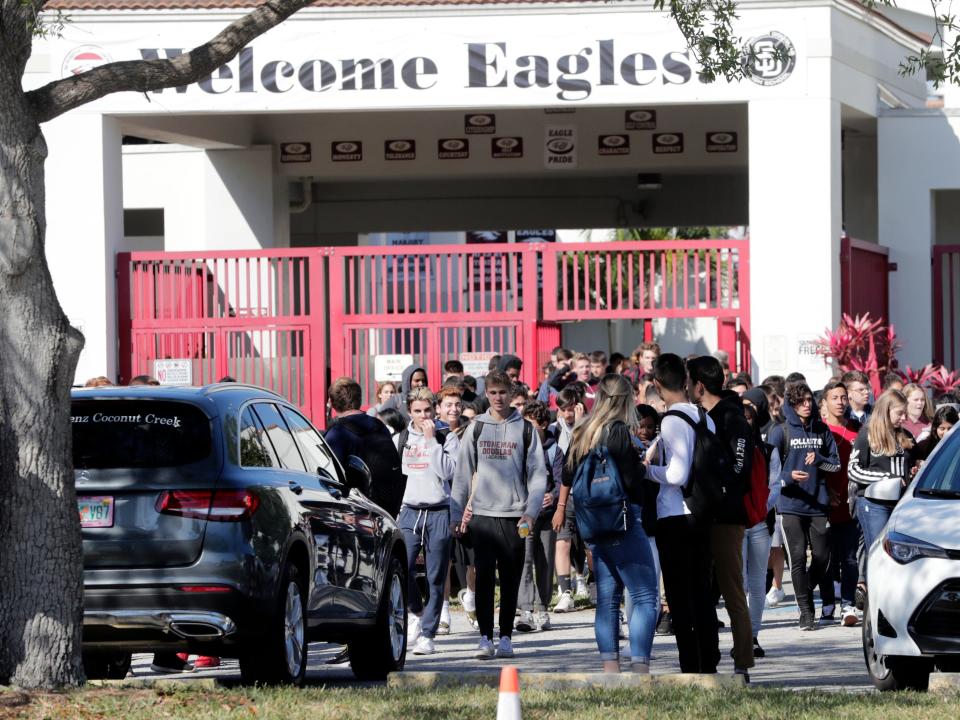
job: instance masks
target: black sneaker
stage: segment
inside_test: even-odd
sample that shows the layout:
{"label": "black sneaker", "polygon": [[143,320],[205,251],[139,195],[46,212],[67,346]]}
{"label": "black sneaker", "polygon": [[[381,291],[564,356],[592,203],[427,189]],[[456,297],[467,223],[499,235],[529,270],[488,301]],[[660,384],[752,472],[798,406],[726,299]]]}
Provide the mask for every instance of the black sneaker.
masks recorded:
{"label": "black sneaker", "polygon": [[754,637],[753,640],[753,652],[754,658],[765,658],[765,652],[758,642],[758,638]]}
{"label": "black sneaker", "polygon": [[672,622],[670,613],[661,611],[660,617],[656,627],[656,635],[669,635],[673,634]]}
{"label": "black sneaker", "polygon": [[836,624],[837,621],[835,615],[835,608],[831,608],[828,612],[821,611],[821,616],[819,621],[820,625],[831,625]]}
{"label": "black sneaker", "polygon": [[799,627],[801,631],[811,631],[815,630],[817,626],[816,623],[815,614],[811,612],[802,612],[799,623]]}

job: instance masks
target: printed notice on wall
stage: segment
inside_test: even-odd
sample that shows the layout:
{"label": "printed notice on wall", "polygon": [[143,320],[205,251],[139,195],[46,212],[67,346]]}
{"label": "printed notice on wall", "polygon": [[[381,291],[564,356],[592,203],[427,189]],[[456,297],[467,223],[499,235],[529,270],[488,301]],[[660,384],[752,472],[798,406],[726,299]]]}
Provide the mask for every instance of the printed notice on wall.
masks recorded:
{"label": "printed notice on wall", "polygon": [[544,160],[545,167],[549,169],[571,169],[577,167],[576,126],[546,126],[545,131]]}
{"label": "printed notice on wall", "polygon": [[397,381],[401,381],[403,370],[414,363],[412,354],[384,354],[382,355],[376,355],[374,359],[374,373],[376,382]]}
{"label": "printed notice on wall", "polygon": [[158,359],[154,361],[154,370],[153,375],[161,385],[168,386],[189,386],[193,384],[192,371],[193,367],[191,359]]}

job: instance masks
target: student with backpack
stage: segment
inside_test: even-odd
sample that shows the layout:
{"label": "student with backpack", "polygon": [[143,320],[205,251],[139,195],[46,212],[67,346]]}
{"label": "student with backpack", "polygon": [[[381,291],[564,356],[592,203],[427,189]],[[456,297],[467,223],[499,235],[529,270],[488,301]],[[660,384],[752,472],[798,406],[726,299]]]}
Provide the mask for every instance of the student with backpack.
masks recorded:
{"label": "student with backpack", "polygon": [[702,496],[715,469],[709,463],[723,461],[701,450],[715,430],[714,421],[704,412],[686,401],[687,370],[679,356],[669,353],[658,356],[655,365],[655,386],[668,411],[661,421],[661,432],[646,456],[648,477],[659,484],[656,534],[666,595],[678,649],[681,671],[685,673],[715,673],[720,658],[717,617],[713,601],[709,536],[709,519],[701,513],[704,503]]}
{"label": "student with backpack", "polygon": [[[477,659],[508,658],[515,656],[511,640],[525,553],[525,538],[532,530],[542,507],[547,479],[541,442],[532,425],[508,404],[513,383],[504,371],[494,370],[485,377],[485,395],[490,406],[488,411],[475,419],[462,439],[452,491],[451,529],[457,537],[468,532],[473,544],[476,573],[476,613],[481,637],[476,655]],[[498,569],[500,585],[499,643],[495,649],[493,641],[495,583]]]}
{"label": "student with backpack", "polygon": [[[435,418],[436,404],[434,394],[427,387],[416,387],[409,392],[406,401],[411,420],[406,429],[397,435],[398,449],[401,453],[403,471],[407,481],[398,523],[403,534],[407,553],[409,587],[408,600],[412,617],[408,623],[408,636],[412,641],[414,655],[429,655],[436,652],[434,641],[439,627],[451,552],[450,515],[450,489],[461,442],[455,432],[436,428]],[[427,603],[423,602],[417,582],[417,559],[423,550],[427,585]]]}
{"label": "student with backpack", "polygon": [[620,375],[607,374],[597,383],[596,402],[590,416],[575,428],[564,469],[560,497],[552,523],[558,531],[565,521],[565,507],[573,495],[578,529],[592,550],[597,584],[597,607],[595,617],[595,633],[604,672],[620,673],[619,654],[620,602],[625,587],[632,602],[629,620],[631,668],[634,672],[648,673],[657,615],[657,574],[649,541],[643,529],[641,514],[645,470],[632,438],[639,424],[629,380]]}
{"label": "student with backpack", "polygon": [[[726,451],[728,472],[722,475],[718,467],[716,479],[722,486],[722,495],[711,509],[710,543],[715,575],[731,623],[735,672],[746,676],[754,661],[752,625],[743,584],[743,549],[744,529],[748,522],[746,501],[751,487],[751,474],[754,461],[754,435],[746,419],[740,395],[734,391],[724,390],[724,371],[718,360],[710,355],[688,360],[687,369],[689,374],[688,397],[705,411],[714,422],[717,436]],[[762,485],[766,486],[766,475],[761,473]]]}
{"label": "student with backpack", "polygon": [[347,467],[349,456],[353,455],[364,461],[371,472],[372,480],[368,495],[370,499],[394,517],[398,516],[405,490],[405,479],[401,469],[401,461],[393,437],[385,424],[380,419],[368,416],[360,410],[362,402],[362,389],[356,381],[347,377],[340,377],[332,384],[329,392],[331,405],[336,414],[336,418],[324,434],[324,439],[337,457],[343,467]]}
{"label": "student with backpack", "polygon": [[750,491],[745,500],[748,520],[743,545],[744,584],[747,591],[753,641],[753,654],[755,658],[764,658],[766,653],[758,641],[766,602],[765,588],[774,522],[773,510],[779,497],[781,468],[778,450],[765,443],[762,438],[762,429],[770,419],[766,410],[744,400],[744,413],[754,435],[754,459],[751,472],[751,484]]}
{"label": "student with backpack", "polygon": [[[784,408],[785,423],[773,428],[767,441],[782,454],[781,493],[778,503],[778,511],[782,517],[782,531],[800,616],[799,627],[801,631],[813,631],[817,626],[813,590],[828,573],[830,561],[828,510],[829,504],[826,474],[840,469],[840,460],[833,434],[821,419],[811,390],[805,382],[798,381],[787,384]],[[825,625],[834,622],[833,581],[821,585],[822,621]],[[808,568],[806,557],[809,548],[812,558]]]}
{"label": "student with backpack", "polygon": [[560,485],[564,460],[564,454],[555,441],[547,432],[550,415],[546,404],[536,401],[528,401],[521,412],[523,418],[534,425],[542,443],[547,476],[547,484],[541,511],[531,532],[526,539],[524,567],[518,603],[522,612],[516,623],[516,629],[521,632],[552,629],[547,610],[552,597],[555,560],[556,534],[551,525]]}

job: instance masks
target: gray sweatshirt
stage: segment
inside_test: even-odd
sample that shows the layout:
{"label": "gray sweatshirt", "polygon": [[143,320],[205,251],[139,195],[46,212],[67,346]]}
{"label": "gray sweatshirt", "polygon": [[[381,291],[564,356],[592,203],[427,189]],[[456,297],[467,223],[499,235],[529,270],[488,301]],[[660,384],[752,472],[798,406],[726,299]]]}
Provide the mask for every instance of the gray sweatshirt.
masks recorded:
{"label": "gray sweatshirt", "polygon": [[[417,509],[431,507],[444,506],[449,503],[451,484],[456,466],[461,442],[454,432],[449,432],[443,445],[438,442],[436,436],[428,440],[411,422],[408,426],[408,436],[404,447],[398,447],[402,462],[402,472],[408,478],[401,506]],[[395,443],[399,442],[400,432],[394,438]]]}
{"label": "gray sweatshirt", "polygon": [[[538,433],[534,429],[526,455],[526,468],[523,467],[524,447],[523,421],[519,413],[515,410],[506,420],[497,422],[488,412],[478,416],[463,434],[451,497],[451,521],[459,522],[472,492],[472,510],[474,515],[498,517],[519,517],[525,514],[536,519],[541,510],[547,479],[544,455]],[[482,432],[474,445],[475,423],[481,423]]]}

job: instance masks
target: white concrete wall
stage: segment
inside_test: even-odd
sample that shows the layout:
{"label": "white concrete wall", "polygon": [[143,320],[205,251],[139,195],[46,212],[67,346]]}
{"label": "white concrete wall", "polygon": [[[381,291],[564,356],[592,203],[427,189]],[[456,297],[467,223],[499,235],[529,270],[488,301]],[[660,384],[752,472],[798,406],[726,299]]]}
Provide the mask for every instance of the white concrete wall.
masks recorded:
{"label": "white concrete wall", "polygon": [[960,189],[960,111],[888,111],[879,118],[879,172],[880,242],[890,248],[890,261],[898,264],[898,271],[890,274],[891,318],[904,345],[899,360],[914,367],[921,366],[930,361],[932,356],[933,322],[930,306],[932,287],[930,260],[935,228],[932,190]]}
{"label": "white concrete wall", "polygon": [[275,238],[278,229],[282,232],[285,225],[275,221],[275,209],[287,218],[286,208],[280,208],[281,199],[275,198],[272,151],[270,147],[256,147],[244,150],[207,150],[175,145],[131,145],[124,148],[123,208],[164,208],[165,250],[170,251],[229,249],[255,249],[289,245],[287,237]]}
{"label": "white concrete wall", "polygon": [[749,106],[751,141],[750,214],[752,326],[751,330],[755,377],[801,371],[815,388],[832,374],[821,361],[804,352],[807,343],[838,322],[840,314],[839,246],[841,233],[840,104],[828,96],[779,102],[753,101]]}
{"label": "white concrete wall", "polygon": [[59,301],[71,323],[83,332],[86,343],[78,364],[76,379],[80,383],[91,377],[102,375],[115,379],[117,374],[117,316],[114,254],[123,248],[123,225],[121,163],[121,137],[118,123],[113,119],[93,114],[76,113],[53,121],[43,126],[48,148],[46,166],[46,254]]}

